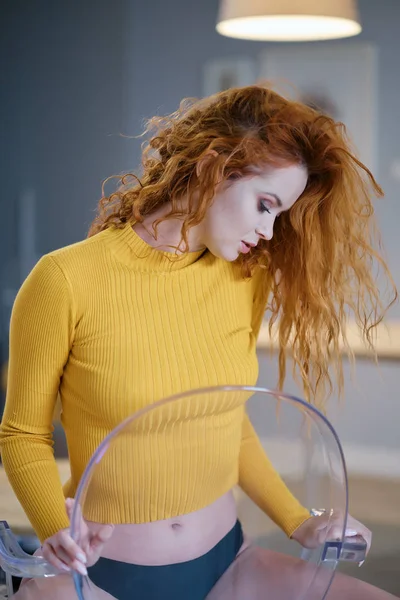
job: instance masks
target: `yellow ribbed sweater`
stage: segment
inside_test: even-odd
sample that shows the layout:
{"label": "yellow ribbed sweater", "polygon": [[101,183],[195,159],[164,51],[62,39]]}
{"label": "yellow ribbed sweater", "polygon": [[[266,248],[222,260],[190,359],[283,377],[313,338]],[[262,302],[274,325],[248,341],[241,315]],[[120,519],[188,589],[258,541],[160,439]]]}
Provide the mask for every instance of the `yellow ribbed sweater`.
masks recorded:
{"label": "yellow ribbed sweater", "polygon": [[[256,341],[267,299],[260,296],[257,276],[244,281],[237,266],[214,257],[210,252],[189,253],[178,260],[172,254],[151,248],[128,225],[122,229],[109,229],[91,238],[43,256],[19,290],[11,318],[9,372],[6,405],[0,431],[0,445],[3,464],[16,494],[41,541],[69,525],[64,506],[64,496],[73,496],[86,465],[99,444],[122,420],[141,408],[173,394],[214,385],[255,385],[258,373]],[[94,520],[117,523],[154,521],[202,509],[237,484],[289,535],[309,516],[307,510],[293,497],[271,465],[244,410],[244,399],[209,395],[189,403],[176,403],[168,418],[170,428],[159,426],[165,415],[150,414],[135,443],[121,448],[106,460],[96,476],[97,493],[92,493],[87,516]],[[71,479],[62,489],[52,448],[52,420],[58,392],[62,400],[62,422],[66,433],[71,467]]]}

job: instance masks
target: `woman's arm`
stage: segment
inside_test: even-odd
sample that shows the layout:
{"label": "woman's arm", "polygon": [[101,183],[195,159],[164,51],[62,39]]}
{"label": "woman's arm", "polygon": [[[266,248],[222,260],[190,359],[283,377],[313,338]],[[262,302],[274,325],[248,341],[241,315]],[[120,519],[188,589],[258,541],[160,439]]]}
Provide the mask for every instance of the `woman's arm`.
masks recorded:
{"label": "woman's arm", "polygon": [[242,489],[254,502],[262,510],[290,537],[298,527],[310,517],[309,511],[301,505],[297,499],[293,496],[271,463],[247,415],[245,415],[243,425],[242,441],[239,459],[239,484]]}
{"label": "woman's arm", "polygon": [[69,526],[62,487],[53,451],[52,426],[54,408],[64,367],[67,361],[73,338],[75,326],[75,313],[70,286],[60,268],[51,256],[45,256],[40,260],[26,280],[18,293],[12,312],[10,332],[10,347],[6,405],[0,429],[0,447],[3,464],[14,491],[38,536],[42,541],[59,530]]}

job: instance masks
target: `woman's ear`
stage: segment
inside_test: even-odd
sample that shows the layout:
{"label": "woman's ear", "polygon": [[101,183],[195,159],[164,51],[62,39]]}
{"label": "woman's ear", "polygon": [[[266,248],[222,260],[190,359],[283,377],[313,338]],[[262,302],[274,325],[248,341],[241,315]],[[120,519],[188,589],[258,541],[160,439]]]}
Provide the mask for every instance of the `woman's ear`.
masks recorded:
{"label": "woman's ear", "polygon": [[206,166],[210,164],[210,163],[214,158],[218,157],[218,152],[212,149],[210,149],[206,151],[206,152],[199,160],[196,165],[196,174],[198,178],[200,177],[201,173]]}

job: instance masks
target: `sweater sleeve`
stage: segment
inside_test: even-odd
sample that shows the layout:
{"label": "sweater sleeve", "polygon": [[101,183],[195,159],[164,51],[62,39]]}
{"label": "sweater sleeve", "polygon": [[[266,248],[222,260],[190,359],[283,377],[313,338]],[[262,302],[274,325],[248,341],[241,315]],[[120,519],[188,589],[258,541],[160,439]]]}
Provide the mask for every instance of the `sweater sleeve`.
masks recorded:
{"label": "sweater sleeve", "polygon": [[273,466],[266,453],[255,431],[247,414],[245,414],[243,425],[242,438],[239,460],[239,484],[242,489],[255,503],[265,513],[290,537],[298,527],[310,517],[309,511],[301,505],[299,501],[294,497]]}
{"label": "sweater sleeve", "polygon": [[62,486],[53,452],[53,414],[64,366],[67,362],[75,328],[75,317],[71,291],[67,281],[53,257],[47,255],[39,261],[23,284],[15,301],[11,317],[9,363],[6,404],[0,430],[0,446],[2,461],[9,480],[17,497],[41,541],[58,531],[69,526]]}
{"label": "sweater sleeve", "polygon": [[[242,440],[239,459],[239,484],[242,489],[254,502],[262,510],[289,536],[305,521],[310,518],[309,511],[300,504],[298,500],[294,497],[273,466],[266,453],[247,414],[245,414],[242,432]],[[266,291],[267,287],[259,280],[266,273],[260,270],[255,280],[255,288],[252,326],[254,335],[257,336],[261,327],[267,303]]]}

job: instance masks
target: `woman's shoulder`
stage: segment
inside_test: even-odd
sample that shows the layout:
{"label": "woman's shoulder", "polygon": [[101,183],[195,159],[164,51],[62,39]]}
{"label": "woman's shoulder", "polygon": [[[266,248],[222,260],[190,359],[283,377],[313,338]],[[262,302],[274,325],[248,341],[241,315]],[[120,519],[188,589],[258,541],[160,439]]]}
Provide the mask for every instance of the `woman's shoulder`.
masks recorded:
{"label": "woman's shoulder", "polygon": [[106,239],[109,236],[108,229],[93,236],[54,250],[44,255],[50,257],[56,262],[66,266],[77,261],[92,261],[96,263],[101,255],[106,251],[107,246]]}
{"label": "woman's shoulder", "polygon": [[28,289],[37,288],[50,290],[64,289],[79,289],[99,270],[104,271],[109,260],[103,233],[99,233],[95,236],[49,252],[41,256],[24,282],[21,289]]}
{"label": "woman's shoulder", "polygon": [[110,251],[109,243],[110,231],[106,230],[85,239],[60,248],[52,251],[43,256],[41,260],[46,264],[50,262],[54,264],[71,284],[88,282],[92,277],[97,278],[99,274],[113,269],[113,255]]}

